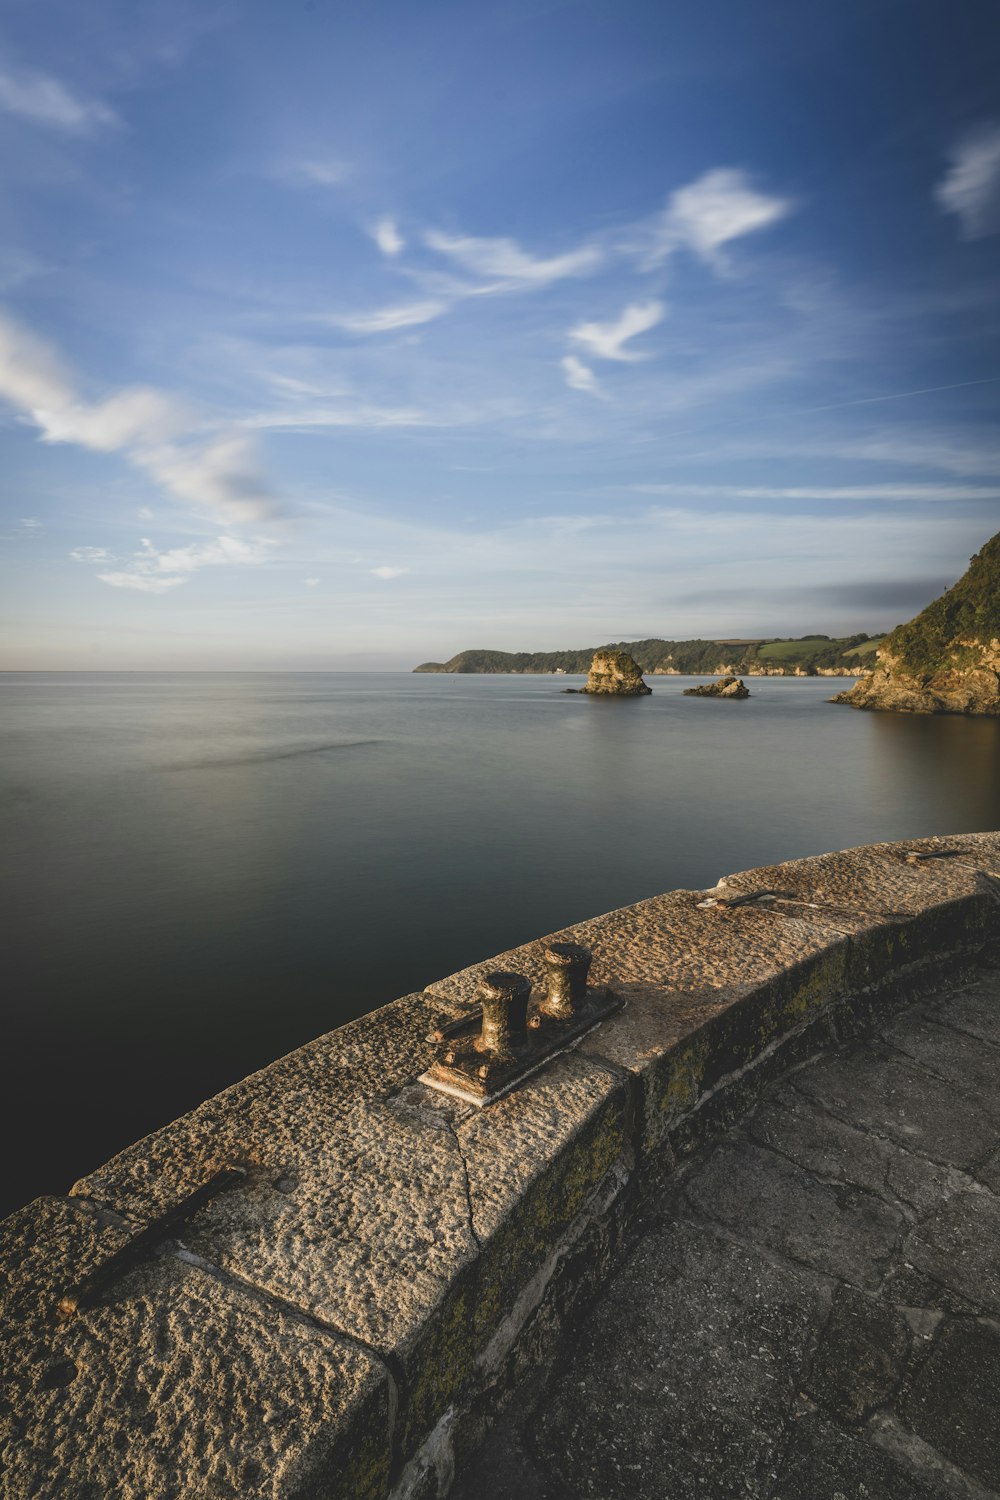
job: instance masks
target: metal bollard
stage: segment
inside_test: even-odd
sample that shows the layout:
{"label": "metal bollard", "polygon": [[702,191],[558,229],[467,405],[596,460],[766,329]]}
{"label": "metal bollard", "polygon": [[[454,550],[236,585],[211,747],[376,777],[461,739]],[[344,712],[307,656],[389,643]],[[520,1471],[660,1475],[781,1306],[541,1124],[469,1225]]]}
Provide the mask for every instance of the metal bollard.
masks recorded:
{"label": "metal bollard", "polygon": [[481,1048],[498,1061],[514,1057],[515,1048],[525,1042],[527,1034],[527,1008],[532,986],[528,979],[515,973],[497,971],[486,974],[482,982],[480,992],[482,1008]]}
{"label": "metal bollard", "polygon": [[539,1008],[545,1015],[561,1020],[571,1020],[586,1000],[588,976],[592,958],[590,950],[577,944],[552,942],[544,945],[542,957],[546,967],[546,994]]}

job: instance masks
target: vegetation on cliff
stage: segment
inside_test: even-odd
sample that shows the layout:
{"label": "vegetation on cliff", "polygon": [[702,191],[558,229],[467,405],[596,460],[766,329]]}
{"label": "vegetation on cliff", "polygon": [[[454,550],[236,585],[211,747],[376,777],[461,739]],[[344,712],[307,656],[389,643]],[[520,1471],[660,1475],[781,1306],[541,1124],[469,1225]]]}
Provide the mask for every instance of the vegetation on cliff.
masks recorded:
{"label": "vegetation on cliff", "polygon": [[738,641],[697,639],[677,641],[654,638],[639,641],[610,643],[607,647],[547,652],[506,652],[490,649],[472,649],[461,652],[444,663],[428,662],[416,667],[414,671],[477,674],[504,673],[587,673],[596,650],[603,649],[627,652],[645,674],[716,675],[720,673],[781,674],[838,672],[848,676],[865,664],[865,653],[873,651],[881,638],[861,633],[841,639],[817,634],[795,639],[758,638]]}
{"label": "vegetation on cliff", "polygon": [[968,570],[959,581],[912,620],[891,632],[879,646],[874,672],[835,700],[858,707],[929,713],[1000,714],[1000,532],[973,557]]}

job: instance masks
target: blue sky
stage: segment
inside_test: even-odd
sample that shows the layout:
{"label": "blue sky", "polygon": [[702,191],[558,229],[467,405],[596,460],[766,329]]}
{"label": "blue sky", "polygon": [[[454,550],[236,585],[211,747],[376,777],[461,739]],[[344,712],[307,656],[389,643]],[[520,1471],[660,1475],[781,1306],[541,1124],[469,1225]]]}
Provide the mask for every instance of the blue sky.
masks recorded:
{"label": "blue sky", "polygon": [[908,617],[962,572],[971,552],[1000,526],[1000,98],[996,86],[1000,16],[980,0],[754,0],[333,4],[326,0],[8,0],[0,25],[0,409],[3,666],[18,668],[402,667],[472,646],[540,650],[646,636],[875,631]]}

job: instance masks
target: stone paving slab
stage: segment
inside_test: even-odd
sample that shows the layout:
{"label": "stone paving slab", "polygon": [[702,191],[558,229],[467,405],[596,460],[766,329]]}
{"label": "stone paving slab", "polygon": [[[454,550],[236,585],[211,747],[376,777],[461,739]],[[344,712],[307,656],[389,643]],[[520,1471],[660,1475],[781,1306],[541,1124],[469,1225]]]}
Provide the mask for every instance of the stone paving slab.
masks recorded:
{"label": "stone paving slab", "polygon": [[910,1004],[879,1036],[804,1064],[769,1089],[751,1116],[689,1160],[680,1176],[645,1205],[638,1242],[543,1388],[530,1391],[458,1477],[452,1500],[498,1500],[516,1492],[528,1500],[730,1500],[1000,1500],[1000,1199],[987,1180],[1000,1156],[1000,1109],[996,1084],[1000,1046],[985,1037],[1000,1006],[1000,968]]}
{"label": "stone paving slab", "polygon": [[64,1200],[41,1199],[4,1222],[0,1241],[0,1309],[5,1336],[0,1365],[0,1488],[5,1500],[110,1500],[109,1476],[116,1476],[114,1493],[154,1500],[230,1500],[234,1496],[308,1500],[338,1477],[359,1498],[381,1496],[390,1463],[389,1384],[385,1370],[358,1347],[261,1302],[168,1254],[150,1255],[106,1290],[97,1305],[64,1321],[55,1311],[62,1293],[125,1242],[126,1233]]}

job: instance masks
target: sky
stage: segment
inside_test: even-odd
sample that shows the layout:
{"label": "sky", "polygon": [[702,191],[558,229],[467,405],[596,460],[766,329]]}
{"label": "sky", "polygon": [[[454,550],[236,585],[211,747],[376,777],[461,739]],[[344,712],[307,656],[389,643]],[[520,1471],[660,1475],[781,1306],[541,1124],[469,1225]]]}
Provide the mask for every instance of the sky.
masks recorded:
{"label": "sky", "polygon": [[1000,12],[982,0],[468,0],[5,0],[0,30],[0,667],[19,670],[404,668],[472,647],[543,651],[629,638],[876,633],[912,615],[963,573],[970,555],[1000,527]]}

